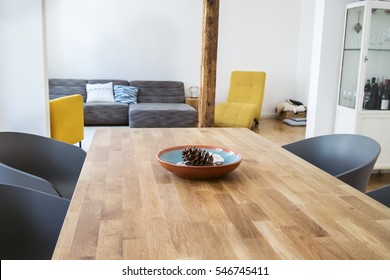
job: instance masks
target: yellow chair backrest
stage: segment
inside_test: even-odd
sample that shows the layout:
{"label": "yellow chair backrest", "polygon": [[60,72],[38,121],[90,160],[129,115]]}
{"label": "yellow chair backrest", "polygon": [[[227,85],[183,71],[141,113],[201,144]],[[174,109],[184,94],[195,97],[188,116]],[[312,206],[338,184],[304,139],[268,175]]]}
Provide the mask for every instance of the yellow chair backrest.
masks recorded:
{"label": "yellow chair backrest", "polygon": [[84,108],[83,99],[80,94],[77,94],[50,100],[50,118],[51,138],[64,142],[71,144],[74,144],[80,142],[84,139]]}
{"label": "yellow chair backrest", "polygon": [[258,122],[260,117],[263,101],[264,91],[265,87],[266,73],[264,72],[248,71],[233,71],[231,74],[230,85],[227,100],[228,103],[241,103],[256,104],[256,113],[255,118]]}

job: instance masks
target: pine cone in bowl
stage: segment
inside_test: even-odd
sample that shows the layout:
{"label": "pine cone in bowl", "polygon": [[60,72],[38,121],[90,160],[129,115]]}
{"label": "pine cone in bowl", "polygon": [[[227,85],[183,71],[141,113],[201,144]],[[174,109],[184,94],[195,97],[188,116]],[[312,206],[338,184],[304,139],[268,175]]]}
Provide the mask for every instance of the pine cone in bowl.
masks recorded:
{"label": "pine cone in bowl", "polygon": [[213,164],[213,158],[212,154],[207,151],[206,150],[195,147],[188,147],[183,150],[182,154],[182,158],[186,166],[212,166]]}

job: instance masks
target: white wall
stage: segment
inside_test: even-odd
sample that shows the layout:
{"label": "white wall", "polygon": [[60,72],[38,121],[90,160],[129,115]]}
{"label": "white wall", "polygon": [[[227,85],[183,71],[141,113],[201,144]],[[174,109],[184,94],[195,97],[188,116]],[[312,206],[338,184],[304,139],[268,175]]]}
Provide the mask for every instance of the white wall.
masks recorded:
{"label": "white wall", "polygon": [[43,9],[41,0],[0,0],[0,115],[0,131],[16,131],[32,133],[42,135],[49,135],[48,108],[47,80],[45,70],[44,47],[43,17],[42,19]]}
{"label": "white wall", "polygon": [[347,3],[356,2],[352,0],[316,0],[313,43],[311,62],[311,70],[309,94],[308,109],[308,120],[306,132],[306,137],[334,133],[334,126],[340,69],[345,9]]}
{"label": "white wall", "polygon": [[[48,56],[48,74],[50,78],[102,78],[176,80],[182,80],[187,88],[192,85],[199,85],[200,73],[202,15],[202,0],[196,0],[56,0],[46,1]],[[219,40],[217,76],[216,102],[225,101],[232,70],[259,70],[267,72],[266,89],[263,108],[263,115],[273,115],[276,104],[287,98],[295,98],[298,94],[296,76],[300,38],[301,10],[301,0],[292,1],[286,0],[230,0],[220,2]]]}
{"label": "white wall", "polygon": [[267,72],[266,87],[262,112],[262,116],[275,115],[275,105],[287,98],[296,98],[298,94],[296,76],[300,39],[301,1],[271,0],[266,1],[250,0],[235,1],[220,1],[220,25],[217,73],[217,89],[216,102],[225,101],[229,85],[231,70],[258,70]]}
{"label": "white wall", "polygon": [[313,43],[314,30],[315,12],[316,2],[312,0],[302,0],[301,19],[300,25],[299,40],[300,38],[299,44],[298,61],[296,74],[297,84],[297,99],[307,105],[309,97],[309,90],[311,71],[311,63]]}
{"label": "white wall", "polygon": [[[182,80],[186,86],[199,85],[201,46],[202,0],[48,0],[46,1],[48,78],[101,78]],[[267,72],[267,82],[262,116],[273,116],[275,104],[287,98],[294,98],[302,101],[309,106],[308,136],[330,132],[333,128],[335,103],[337,92],[345,4],[354,0],[295,0],[231,0],[220,2],[220,21],[216,102],[225,100],[232,70],[262,70]],[[48,115],[45,70],[44,44],[45,34],[42,29],[41,1],[16,0],[12,1],[0,0],[1,29],[0,100],[0,129],[34,131],[44,135],[48,130]],[[22,76],[24,85],[29,84],[29,91],[21,91],[14,85],[19,85]],[[324,5],[318,16],[314,13],[319,2]],[[11,92],[15,98],[9,98]]]}
{"label": "white wall", "polygon": [[137,79],[154,80],[179,80],[185,82],[186,88],[192,85],[199,85],[200,71],[202,16],[202,1],[160,0],[51,0],[46,3],[48,51],[48,73],[50,78],[113,78],[131,80]]}

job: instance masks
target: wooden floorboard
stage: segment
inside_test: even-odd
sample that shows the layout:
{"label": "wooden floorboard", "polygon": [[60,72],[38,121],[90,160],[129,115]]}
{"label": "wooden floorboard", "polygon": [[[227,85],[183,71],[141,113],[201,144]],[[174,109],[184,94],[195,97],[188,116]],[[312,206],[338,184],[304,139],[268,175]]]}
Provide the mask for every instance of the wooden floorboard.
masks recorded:
{"label": "wooden floorboard", "polygon": [[[273,142],[281,145],[301,140],[305,138],[306,128],[305,126],[290,126],[277,119],[273,118],[260,119],[260,124],[253,128],[252,130],[257,133],[265,137]],[[379,173],[374,171],[370,179],[367,191],[386,185],[390,185],[390,173]]]}

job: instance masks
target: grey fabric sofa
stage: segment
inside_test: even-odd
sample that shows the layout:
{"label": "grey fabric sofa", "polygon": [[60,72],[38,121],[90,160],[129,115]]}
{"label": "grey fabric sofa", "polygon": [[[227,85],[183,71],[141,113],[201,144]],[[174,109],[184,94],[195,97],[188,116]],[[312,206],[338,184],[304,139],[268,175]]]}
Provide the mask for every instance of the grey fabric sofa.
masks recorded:
{"label": "grey fabric sofa", "polygon": [[[184,83],[176,81],[133,81],[101,79],[90,80],[82,79],[49,79],[49,95],[50,99],[56,98],[77,93],[82,95],[84,100],[84,125],[128,125],[132,127],[195,127],[197,120],[197,113],[195,109],[189,105],[185,103],[185,98]],[[138,93],[137,104],[111,103],[86,103],[87,96],[86,87],[86,83],[107,83],[112,81],[114,85],[130,85],[138,88]]]}
{"label": "grey fabric sofa", "polygon": [[166,81],[131,81],[129,84],[139,89],[137,104],[130,104],[129,113],[129,127],[177,127],[178,125],[181,127],[192,127],[196,126],[197,114],[195,110],[189,105],[185,103],[184,85],[182,82]]}

